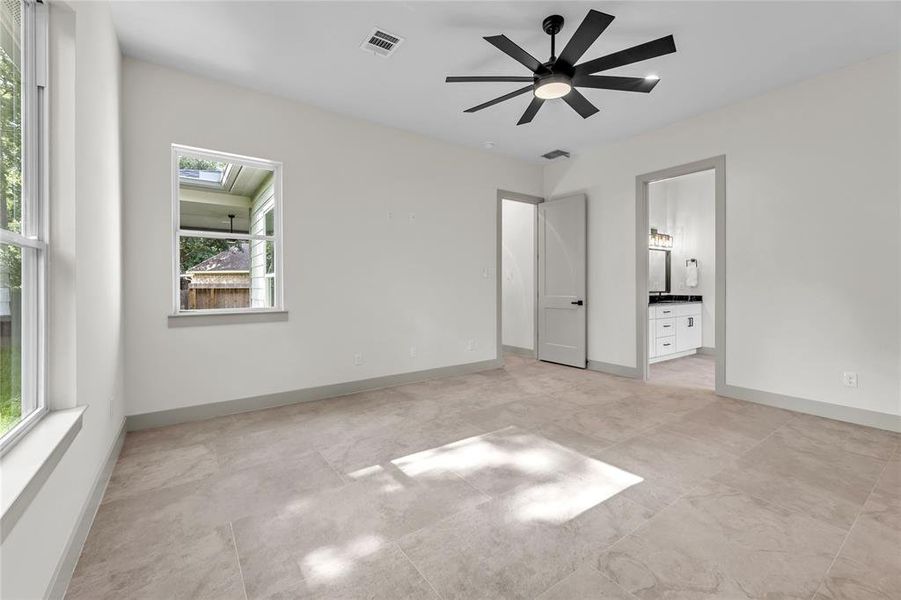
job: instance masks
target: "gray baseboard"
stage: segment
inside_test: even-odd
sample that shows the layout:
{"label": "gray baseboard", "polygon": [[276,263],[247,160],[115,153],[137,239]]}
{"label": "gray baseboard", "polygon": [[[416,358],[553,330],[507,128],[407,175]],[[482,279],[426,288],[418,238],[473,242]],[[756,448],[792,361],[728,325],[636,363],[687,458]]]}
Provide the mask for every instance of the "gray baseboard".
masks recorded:
{"label": "gray baseboard", "polygon": [[125,440],[126,427],[124,420],[118,434],[110,449],[106,461],[96,477],[90,493],[82,509],[78,521],[69,538],[65,550],[50,582],[45,598],[52,600],[63,600],[89,532]]}
{"label": "gray baseboard", "polygon": [[728,384],[717,390],[718,395],[740,400],[748,401],[793,411],[895,432],[901,432],[901,416],[823,402],[731,385]]}
{"label": "gray baseboard", "polygon": [[638,368],[634,367],[629,367],[600,361],[588,360],[587,369],[595,371],[617,376],[640,379],[641,375]]}
{"label": "gray baseboard", "polygon": [[354,381],[231,400],[127,416],[126,426],[128,431],[135,431],[207,419],[303,402],[314,401],[422,381],[427,379],[460,375],[500,368],[504,365],[501,360],[493,359],[484,361],[378,377]]}
{"label": "gray baseboard", "polygon": [[526,357],[529,358],[534,358],[535,354],[534,350],[520,347],[507,345],[502,346],[503,353]]}
{"label": "gray baseboard", "polygon": [[699,355],[711,356],[716,356],[716,351],[714,347],[701,347],[696,350]]}

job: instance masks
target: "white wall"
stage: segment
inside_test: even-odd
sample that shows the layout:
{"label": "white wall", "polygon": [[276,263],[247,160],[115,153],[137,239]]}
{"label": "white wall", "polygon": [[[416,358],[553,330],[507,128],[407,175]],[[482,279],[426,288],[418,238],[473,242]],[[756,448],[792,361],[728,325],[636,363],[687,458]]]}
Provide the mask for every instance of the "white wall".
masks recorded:
{"label": "white wall", "polygon": [[[651,183],[648,190],[651,226],[673,236],[673,248],[671,254],[671,293],[681,295],[703,295],[702,328],[702,346],[708,348],[715,348],[715,172],[711,170]],[[686,260],[692,258],[698,260],[699,274],[697,287],[688,287],[685,282],[686,274]]]}
{"label": "white wall", "polygon": [[122,381],[123,365],[121,279],[121,200],[119,148],[120,54],[107,3],[76,3],[70,8],[54,1],[51,6],[50,143],[50,208],[51,212],[49,383],[49,399],[53,409],[87,404],[82,430],[3,543],[0,596],[11,600],[41,598],[46,594],[91,490],[122,427],[123,414]]}
{"label": "white wall", "polygon": [[[899,271],[899,59],[889,54],[722,109],[549,165],[545,170],[545,197],[585,190],[589,198],[589,359],[635,367],[635,176],[721,154],[726,155],[726,292],[727,384],[886,413],[901,414],[899,353]],[[846,370],[859,372],[859,389],[842,387],[841,372]]]}
{"label": "white wall", "polygon": [[[533,194],[541,191],[542,172],[534,165],[325,112],[308,106],[129,59],[124,64],[125,267],[127,411],[135,414],[492,359],[496,357],[496,196],[498,188]],[[171,328],[167,326],[172,290],[171,270],[170,145],[178,143],[284,162],[285,299],[290,319],[286,322]],[[365,364],[354,367],[353,354],[362,353]]]}
{"label": "white wall", "polygon": [[535,329],[535,227],[536,205],[517,201],[502,200],[502,340],[504,345],[533,350]]}

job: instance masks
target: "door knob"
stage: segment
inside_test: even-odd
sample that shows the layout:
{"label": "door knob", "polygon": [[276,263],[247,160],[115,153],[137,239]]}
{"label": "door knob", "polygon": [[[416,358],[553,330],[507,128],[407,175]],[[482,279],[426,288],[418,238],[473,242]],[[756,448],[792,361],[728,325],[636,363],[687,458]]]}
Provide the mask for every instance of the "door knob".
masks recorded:
{"label": "door knob", "polygon": [[572,301],[571,304],[574,305],[582,306],[584,304],[583,300],[578,300],[576,301]]}

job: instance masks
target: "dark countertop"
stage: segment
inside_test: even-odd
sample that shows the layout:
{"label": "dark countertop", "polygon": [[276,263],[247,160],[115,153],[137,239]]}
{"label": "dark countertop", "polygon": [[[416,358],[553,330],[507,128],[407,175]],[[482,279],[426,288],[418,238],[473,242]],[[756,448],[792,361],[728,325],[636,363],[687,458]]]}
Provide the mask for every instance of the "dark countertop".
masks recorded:
{"label": "dark countertop", "polygon": [[698,295],[649,295],[649,304],[670,303],[697,302],[702,302],[702,296]]}

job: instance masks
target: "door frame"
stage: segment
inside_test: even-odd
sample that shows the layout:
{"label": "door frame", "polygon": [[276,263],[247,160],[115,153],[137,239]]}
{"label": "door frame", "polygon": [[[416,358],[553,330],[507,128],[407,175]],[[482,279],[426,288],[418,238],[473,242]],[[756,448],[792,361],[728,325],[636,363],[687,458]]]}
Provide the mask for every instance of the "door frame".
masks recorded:
{"label": "door frame", "polygon": [[721,395],[725,394],[726,317],[726,155],[712,157],[636,176],[636,305],[636,363],[639,380],[647,381],[649,372],[648,353],[648,267],[649,253],[648,242],[649,220],[649,184],[655,182],[709,170],[715,171],[715,338],[715,392]]}
{"label": "door frame", "polygon": [[497,360],[503,362],[502,319],[503,306],[502,287],[503,283],[502,270],[503,236],[502,232],[503,218],[503,199],[536,205],[533,226],[533,280],[534,284],[533,313],[533,343],[532,356],[537,359],[538,351],[538,300],[537,296],[538,272],[538,205],[546,201],[543,197],[498,189],[497,194],[496,219],[496,342]]}

